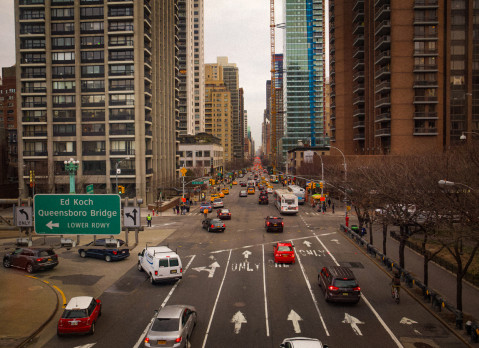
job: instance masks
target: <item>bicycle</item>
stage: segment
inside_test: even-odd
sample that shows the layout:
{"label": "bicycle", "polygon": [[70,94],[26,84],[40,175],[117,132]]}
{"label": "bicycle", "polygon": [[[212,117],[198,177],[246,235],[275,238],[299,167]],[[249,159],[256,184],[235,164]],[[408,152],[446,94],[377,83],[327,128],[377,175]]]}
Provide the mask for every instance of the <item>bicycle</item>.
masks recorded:
{"label": "bicycle", "polygon": [[397,286],[392,285],[392,297],[395,301],[398,305],[400,301],[399,291],[399,287]]}

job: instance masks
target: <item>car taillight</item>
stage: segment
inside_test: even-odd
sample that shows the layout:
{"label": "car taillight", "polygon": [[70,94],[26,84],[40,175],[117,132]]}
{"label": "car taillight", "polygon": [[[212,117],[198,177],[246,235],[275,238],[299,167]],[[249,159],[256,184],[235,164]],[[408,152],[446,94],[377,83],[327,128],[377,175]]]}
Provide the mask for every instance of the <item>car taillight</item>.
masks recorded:
{"label": "car taillight", "polygon": [[356,287],[355,288],[354,286],[353,291],[360,291],[360,287],[358,286]]}
{"label": "car taillight", "polygon": [[117,255],[117,251],[113,251],[113,254],[116,255]]}
{"label": "car taillight", "polygon": [[42,262],[43,260],[43,258],[38,258],[37,257],[36,262]]}
{"label": "car taillight", "polygon": [[180,273],[182,273],[182,268],[180,268]]}
{"label": "car taillight", "polygon": [[223,228],[225,228],[225,224],[223,224]]}
{"label": "car taillight", "polygon": [[60,319],[59,322],[58,326],[59,325],[61,327],[63,327],[64,324],[64,320]]}
{"label": "car taillight", "polygon": [[149,343],[149,338],[147,337],[146,336],[144,342],[147,343]]}
{"label": "car taillight", "polygon": [[158,276],[158,271],[155,271],[155,276]]}
{"label": "car taillight", "polygon": [[267,223],[267,226],[271,225],[270,224],[269,220]]}
{"label": "car taillight", "polygon": [[228,213],[229,217],[231,214],[232,213]]}
{"label": "car taillight", "polygon": [[212,223],[211,228],[214,228],[214,225]]}
{"label": "car taillight", "polygon": [[331,285],[330,287],[329,285],[328,289],[331,291],[335,291],[339,290],[339,288]]}
{"label": "car taillight", "polygon": [[58,258],[58,255],[56,254],[53,256],[56,258]]}
{"label": "car taillight", "polygon": [[90,320],[89,317],[86,321],[86,325],[90,325]]}
{"label": "car taillight", "polygon": [[175,340],[176,343],[180,343],[182,341],[182,337],[181,336],[179,337]]}
{"label": "car taillight", "polygon": [[284,226],[284,222],[281,222],[281,225]]}

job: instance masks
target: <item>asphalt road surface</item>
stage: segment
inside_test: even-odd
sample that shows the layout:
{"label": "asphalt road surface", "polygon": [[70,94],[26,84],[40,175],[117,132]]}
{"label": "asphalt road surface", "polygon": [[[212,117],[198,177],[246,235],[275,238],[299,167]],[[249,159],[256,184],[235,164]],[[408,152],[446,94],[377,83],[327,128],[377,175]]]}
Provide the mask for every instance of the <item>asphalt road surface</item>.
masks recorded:
{"label": "asphalt road surface", "polygon": [[[258,193],[242,198],[237,196],[241,187],[235,186],[224,199],[225,207],[232,210],[232,221],[225,220],[226,231],[222,233],[209,233],[201,227],[202,216],[197,207],[189,215],[156,218],[155,226],[175,229],[162,244],[177,250],[182,259],[184,272],[183,279],[175,283],[151,285],[143,272],[139,272],[134,265],[116,274],[118,280],[99,296],[103,303],[102,317],[98,320],[94,336],[76,336],[59,338],[55,335],[56,321],[41,333],[43,347],[141,347],[147,327],[152,319],[154,310],[169,304],[188,304],[197,307],[198,322],[192,337],[192,347],[278,347],[284,338],[300,336],[317,338],[330,347],[463,347],[462,343],[446,329],[427,311],[405,292],[401,292],[401,304],[396,304],[390,296],[390,279],[382,269],[375,264],[338,231],[343,213],[322,215],[305,206],[300,206],[298,216],[284,216],[284,233],[266,233],[263,219],[268,215],[279,215],[273,204],[258,205]],[[322,266],[342,265],[351,267],[361,286],[362,298],[358,304],[335,304],[326,302],[317,281],[318,271]],[[296,263],[292,265],[275,264],[273,260],[273,244],[277,241],[292,241],[295,245]],[[89,286],[78,281],[76,291],[88,294]],[[136,258],[137,248],[129,258]],[[115,265],[103,263],[104,267]],[[98,263],[103,261],[86,259]]]}

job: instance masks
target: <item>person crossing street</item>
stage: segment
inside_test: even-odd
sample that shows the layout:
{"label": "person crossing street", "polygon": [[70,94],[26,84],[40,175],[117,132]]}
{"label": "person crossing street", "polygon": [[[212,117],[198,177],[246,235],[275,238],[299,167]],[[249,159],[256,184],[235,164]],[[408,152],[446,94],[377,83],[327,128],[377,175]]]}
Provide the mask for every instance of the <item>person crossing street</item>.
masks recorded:
{"label": "person crossing street", "polygon": [[147,227],[151,227],[152,217],[150,213],[149,213],[147,217]]}

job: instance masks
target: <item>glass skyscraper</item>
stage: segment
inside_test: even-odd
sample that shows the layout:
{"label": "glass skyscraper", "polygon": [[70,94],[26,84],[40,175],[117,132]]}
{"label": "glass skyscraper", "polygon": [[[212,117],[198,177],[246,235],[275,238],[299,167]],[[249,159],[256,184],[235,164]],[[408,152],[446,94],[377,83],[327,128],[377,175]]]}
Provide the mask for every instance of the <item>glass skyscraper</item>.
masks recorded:
{"label": "glass skyscraper", "polygon": [[284,5],[285,22],[286,24],[284,44],[284,74],[285,78],[284,95],[284,116],[285,134],[283,138],[283,153],[297,146],[299,141],[315,146],[323,146],[328,144],[330,140],[326,137],[325,128],[324,105],[324,63],[325,59],[324,52],[324,25],[323,0],[285,0]]}

